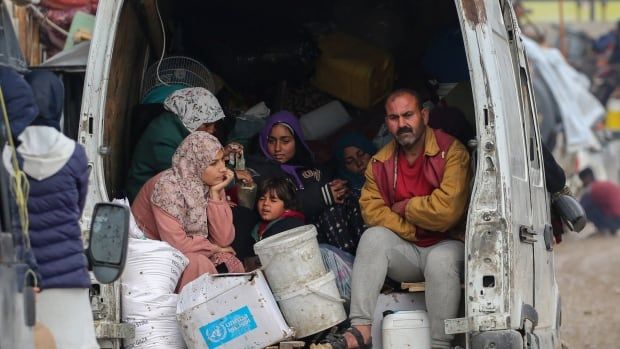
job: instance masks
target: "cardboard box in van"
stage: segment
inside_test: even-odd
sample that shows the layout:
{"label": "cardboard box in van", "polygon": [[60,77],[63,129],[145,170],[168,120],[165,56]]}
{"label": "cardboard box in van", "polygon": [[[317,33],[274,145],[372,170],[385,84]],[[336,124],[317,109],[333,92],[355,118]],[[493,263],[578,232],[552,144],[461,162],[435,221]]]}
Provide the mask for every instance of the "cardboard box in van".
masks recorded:
{"label": "cardboard box in van", "polygon": [[198,349],[212,349],[221,347],[229,349],[260,348],[273,344],[292,337],[295,333],[286,323],[280,311],[262,272],[258,270],[250,273],[204,275],[185,286],[180,294],[177,310],[177,315],[183,335],[188,347]]}

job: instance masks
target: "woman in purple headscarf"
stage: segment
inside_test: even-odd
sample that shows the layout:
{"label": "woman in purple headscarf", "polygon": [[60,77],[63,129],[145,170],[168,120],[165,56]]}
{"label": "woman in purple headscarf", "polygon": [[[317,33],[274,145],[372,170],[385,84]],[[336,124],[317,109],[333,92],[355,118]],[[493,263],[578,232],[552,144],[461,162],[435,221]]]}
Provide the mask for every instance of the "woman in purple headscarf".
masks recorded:
{"label": "woman in purple headscarf", "polygon": [[264,157],[249,159],[248,166],[260,175],[254,178],[259,186],[265,178],[287,176],[297,188],[297,195],[307,222],[311,222],[328,207],[343,202],[348,190],[346,181],[339,179],[333,179],[330,172],[314,163],[314,156],[305,142],[301,126],[297,118],[288,111],[281,111],[269,117],[259,136],[259,145]]}

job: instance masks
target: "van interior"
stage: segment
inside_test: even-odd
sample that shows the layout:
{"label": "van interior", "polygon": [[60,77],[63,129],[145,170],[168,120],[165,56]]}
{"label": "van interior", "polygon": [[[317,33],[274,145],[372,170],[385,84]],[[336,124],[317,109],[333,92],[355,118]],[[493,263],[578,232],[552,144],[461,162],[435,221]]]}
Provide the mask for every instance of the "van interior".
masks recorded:
{"label": "van interior", "polygon": [[[144,0],[140,1],[124,1],[117,28],[105,105],[104,142],[109,151],[104,158],[107,191],[110,198],[121,197],[133,150],[145,122],[138,116],[156,113],[161,106],[139,106],[148,69],[162,57],[187,56],[198,60],[212,72],[216,87],[215,93],[230,120],[262,100],[272,112],[286,109],[300,116],[335,100],[340,100],[353,120],[326,139],[310,142],[318,161],[328,161],[331,141],[344,129],[357,129],[373,139],[383,122],[383,98],[394,88],[411,88],[422,94],[423,99],[442,103],[460,109],[465,118],[453,124],[469,126],[472,130],[463,141],[474,138],[474,111],[467,61],[458,17],[454,2],[429,0],[390,0],[288,1],[278,0],[260,1]],[[345,59],[346,64],[323,77],[318,76],[327,54]],[[329,86],[341,74],[349,74],[338,69],[356,71],[359,77],[350,81],[346,91],[337,91],[339,87]],[[334,40],[330,46],[323,41],[331,35]],[[230,129],[232,125],[224,125],[222,129]],[[365,94],[357,90],[371,90]]]}

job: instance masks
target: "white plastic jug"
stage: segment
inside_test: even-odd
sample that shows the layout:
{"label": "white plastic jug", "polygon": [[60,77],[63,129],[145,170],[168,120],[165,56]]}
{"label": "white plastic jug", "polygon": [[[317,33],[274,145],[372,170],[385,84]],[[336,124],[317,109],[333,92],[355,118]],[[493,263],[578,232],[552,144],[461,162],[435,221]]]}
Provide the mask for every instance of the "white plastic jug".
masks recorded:
{"label": "white plastic jug", "polygon": [[385,316],[383,320],[382,331],[383,343],[383,349],[431,349],[430,330],[430,326],[428,317],[426,311],[420,310],[414,310],[412,311],[401,311]]}

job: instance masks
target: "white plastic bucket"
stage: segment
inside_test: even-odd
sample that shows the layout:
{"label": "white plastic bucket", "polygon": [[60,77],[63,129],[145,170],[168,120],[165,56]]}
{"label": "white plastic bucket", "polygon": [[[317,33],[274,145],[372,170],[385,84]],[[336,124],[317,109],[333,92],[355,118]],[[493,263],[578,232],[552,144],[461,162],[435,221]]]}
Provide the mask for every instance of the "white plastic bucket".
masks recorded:
{"label": "white plastic bucket", "polygon": [[383,349],[401,349],[405,348],[416,349],[431,349],[430,330],[430,326],[427,312],[422,310],[414,310],[412,311],[401,311],[385,316],[383,320],[382,331],[382,341]]}
{"label": "white plastic bucket", "polygon": [[260,260],[269,285],[274,293],[286,293],[299,288],[311,281],[323,276],[326,272],[316,236],[317,232],[314,225],[307,225],[289,230],[257,242],[253,247]]}
{"label": "white plastic bucket", "polygon": [[335,280],[335,276],[331,271],[322,276],[303,285],[297,289],[286,293],[274,294],[276,300],[288,325],[292,327],[295,331],[295,337],[302,338],[317,333],[338,324],[346,319],[346,313],[343,305],[344,301],[340,296]]}

